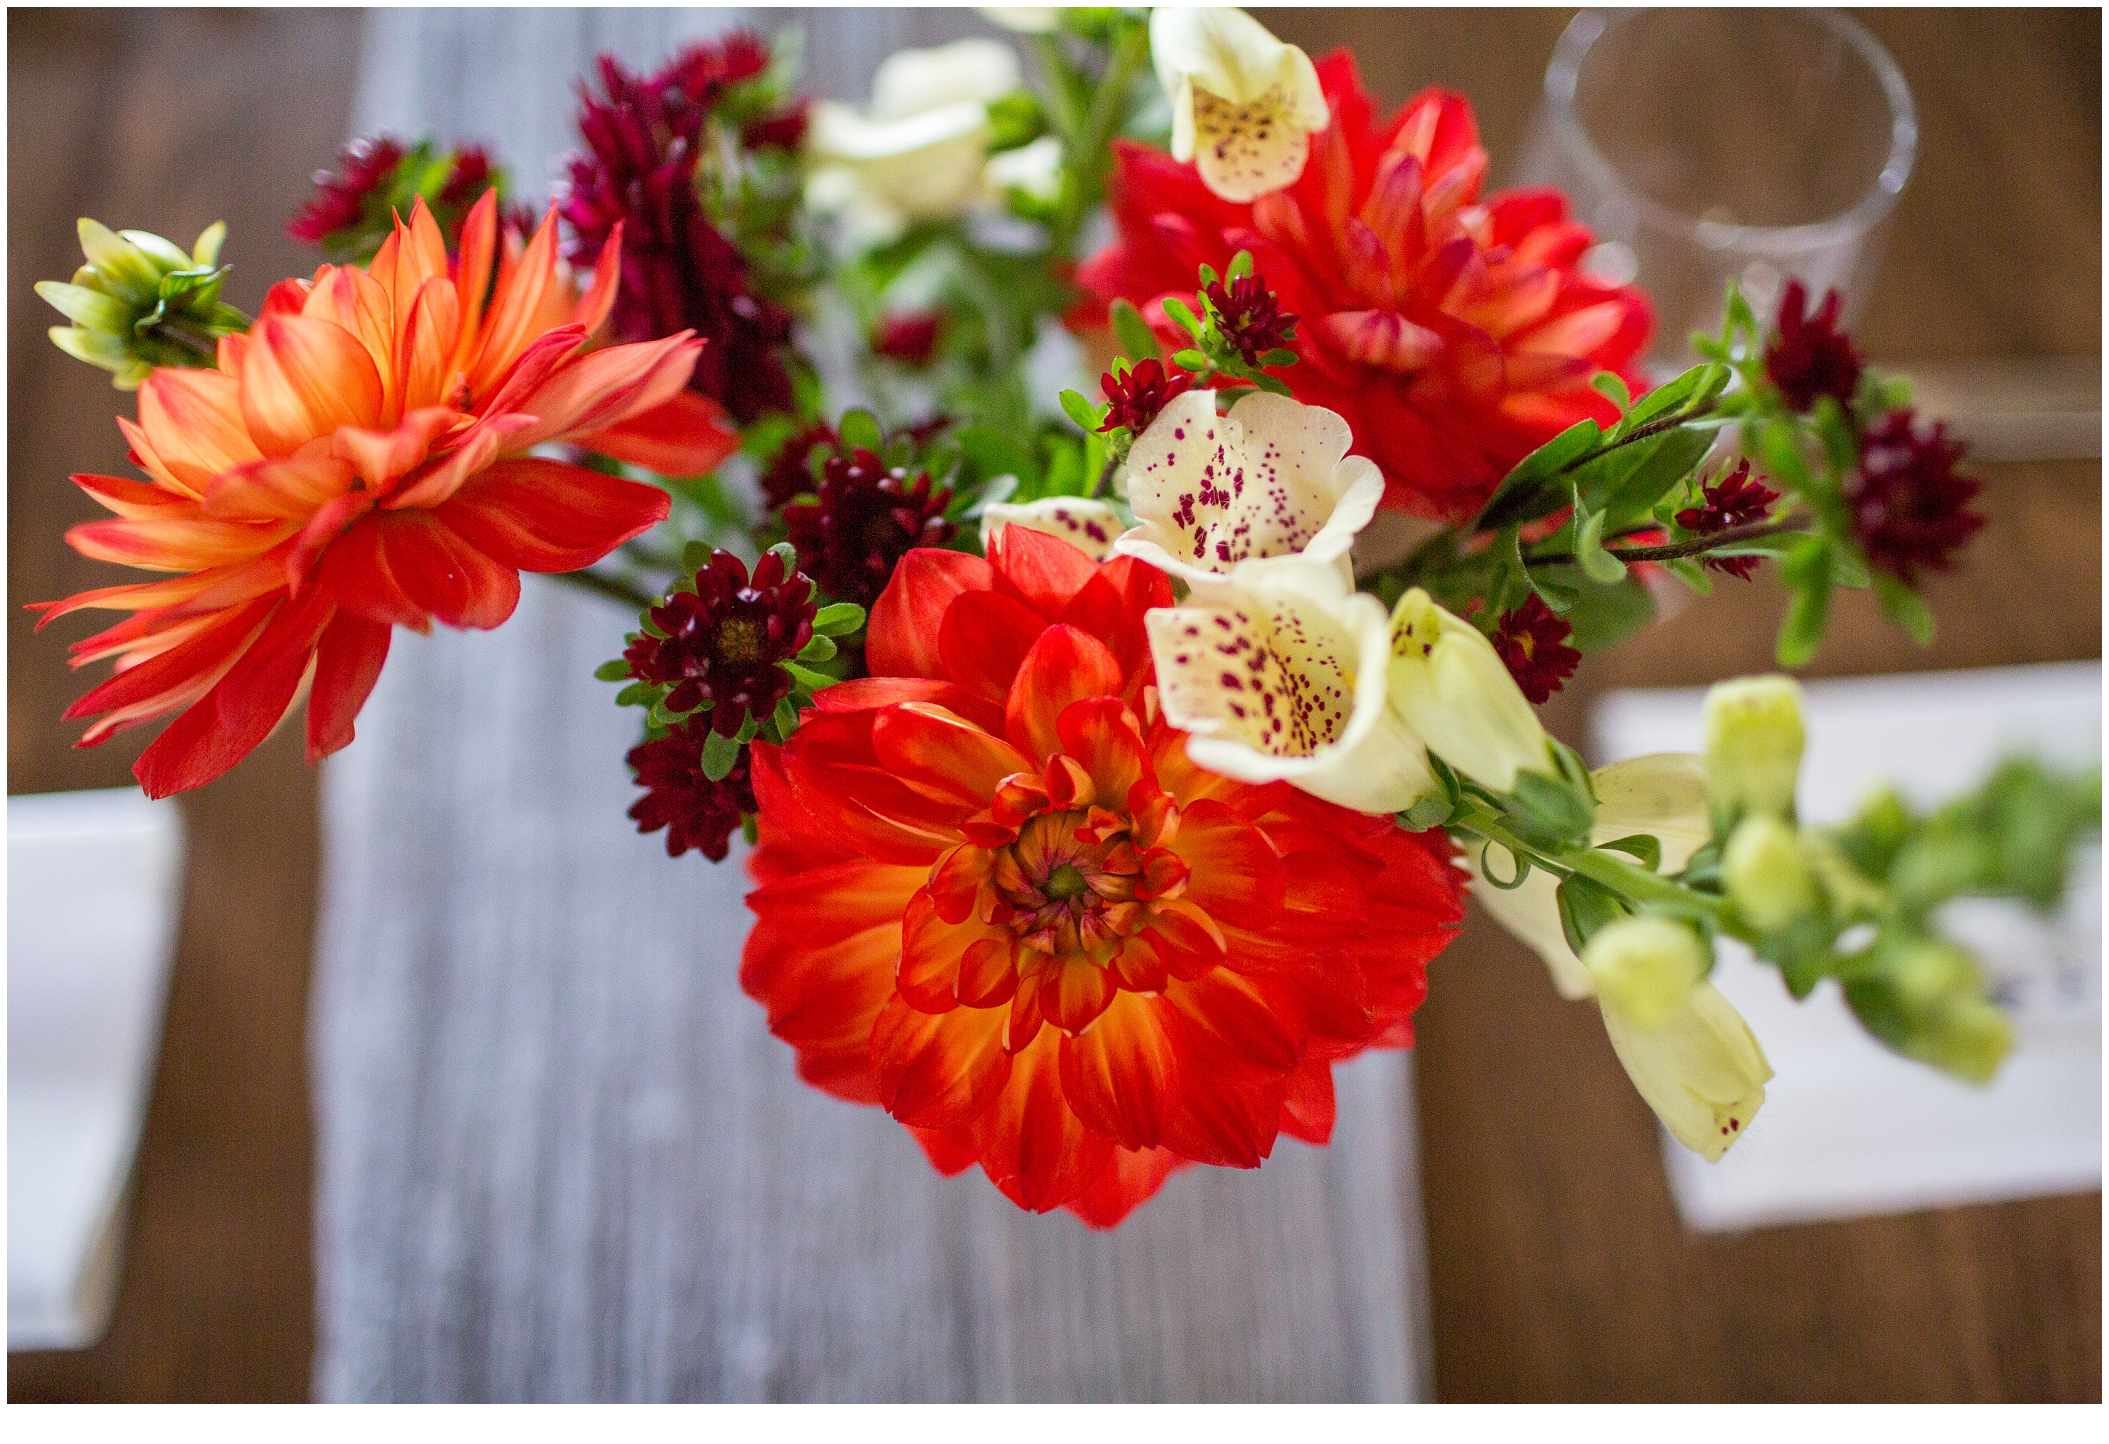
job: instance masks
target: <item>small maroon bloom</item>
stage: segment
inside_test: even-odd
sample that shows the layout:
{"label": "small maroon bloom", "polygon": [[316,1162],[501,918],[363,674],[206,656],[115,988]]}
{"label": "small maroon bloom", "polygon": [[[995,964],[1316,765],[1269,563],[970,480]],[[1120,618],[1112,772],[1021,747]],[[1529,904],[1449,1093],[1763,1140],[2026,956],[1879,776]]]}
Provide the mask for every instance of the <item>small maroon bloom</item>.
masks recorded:
{"label": "small maroon bloom", "polygon": [[1843,407],[1849,406],[1859,386],[1863,365],[1850,338],[1836,326],[1843,300],[1835,288],[1828,290],[1817,312],[1805,315],[1807,291],[1799,279],[1790,279],[1784,288],[1776,320],[1775,333],[1763,356],[1766,373],[1792,411],[1809,412],[1819,397],[1829,395]]}
{"label": "small maroon bloom", "polygon": [[1280,312],[1278,299],[1260,274],[1250,273],[1227,283],[1219,281],[1206,286],[1205,293],[1219,320],[1219,328],[1248,366],[1256,367],[1267,352],[1289,346],[1299,315]]}
{"label": "small maroon bloom", "polygon": [[698,722],[690,719],[664,737],[640,744],[626,755],[638,784],[648,790],[627,811],[643,834],[667,828],[667,855],[678,856],[689,850],[699,850],[712,861],[722,861],[728,854],[731,834],[742,826],[743,816],[758,810],[752,787],[750,758],[743,747],[730,772],[722,780],[712,781],[702,770],[702,752],[708,731]]}
{"label": "small maroon bloom", "polygon": [[927,366],[934,355],[944,324],[943,313],[933,311],[895,314],[884,318],[875,330],[870,343],[874,353],[916,368]]}
{"label": "small maroon bloom", "polygon": [[1120,377],[1110,372],[1102,374],[1101,385],[1111,409],[1098,430],[1103,434],[1124,426],[1138,438],[1167,404],[1191,388],[1194,377],[1175,368],[1168,368],[1155,359],[1144,359]]}
{"label": "small maroon bloom", "polygon": [[316,171],[312,179],[318,190],[287,223],[287,236],[304,244],[320,246],[333,234],[366,221],[369,198],[379,194],[384,201],[395,173],[407,154],[403,146],[389,136],[355,140],[340,153],[336,169]]}
{"label": "small maroon bloom", "polygon": [[498,183],[498,171],[491,163],[485,150],[478,144],[455,151],[448,176],[436,200],[436,207],[465,214],[484,193]]}
{"label": "small maroon bloom", "polygon": [[1967,505],[1980,491],[1979,483],[1953,471],[1965,448],[1947,438],[1945,423],[1936,423],[1924,433],[1913,430],[1914,412],[1908,408],[1888,413],[1864,433],[1860,466],[1845,482],[1844,495],[1854,532],[1874,565],[1913,585],[1920,570],[1939,572],[1951,569],[1954,555],[1982,526],[1985,520]]}
{"label": "small maroon bloom", "polygon": [[833,428],[824,422],[814,422],[791,436],[778,451],[768,467],[760,475],[759,481],[767,507],[774,512],[788,505],[797,495],[817,492],[818,484],[811,468],[811,458],[816,450],[835,451],[840,441]]}
{"label": "small maroon bloom", "polygon": [[952,496],[949,488],[935,487],[926,471],[911,475],[901,468],[889,468],[877,454],[859,447],[848,456],[834,455],[825,463],[816,501],[788,506],[781,512],[790,540],[799,553],[801,564],[830,598],[870,606],[883,591],[901,557],[913,548],[942,546],[956,530],[944,515]]}
{"label": "small maroon bloom", "polygon": [[[1748,460],[1739,460],[1734,468],[1703,489],[1703,506],[1685,508],[1675,515],[1679,525],[1692,533],[1703,536],[1765,521],[1780,494],[1751,477]],[[1754,556],[1734,557],[1706,556],[1704,566],[1748,581],[1760,559]]]}
{"label": "small maroon bloom", "polygon": [[749,150],[776,148],[795,151],[803,144],[809,121],[807,102],[802,96],[782,112],[749,122],[741,130],[741,144]]}
{"label": "small maroon bloom", "polygon": [[1505,613],[1492,640],[1496,651],[1531,704],[1542,704],[1572,676],[1581,658],[1580,652],[1565,643],[1572,634],[1571,625],[1556,615],[1535,592],[1522,605]]}
{"label": "small maroon bloom", "polygon": [[656,685],[671,685],[665,708],[681,714],[708,707],[711,727],[724,736],[735,735],[750,716],[767,717],[791,688],[791,680],[780,664],[793,658],[810,640],[816,610],[812,582],[803,574],[787,576],[780,556],[765,553],[750,574],[737,556],[719,549],[696,575],[695,591],[678,590],[648,615],[666,637],[641,634],[623,653],[634,677]]}

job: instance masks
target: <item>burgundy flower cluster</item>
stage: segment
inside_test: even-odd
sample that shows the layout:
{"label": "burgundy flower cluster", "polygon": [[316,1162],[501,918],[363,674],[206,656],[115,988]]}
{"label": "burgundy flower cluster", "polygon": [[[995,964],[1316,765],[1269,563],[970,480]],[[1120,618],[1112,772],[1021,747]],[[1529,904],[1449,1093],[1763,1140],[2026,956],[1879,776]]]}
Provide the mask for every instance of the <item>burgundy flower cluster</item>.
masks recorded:
{"label": "burgundy flower cluster", "polygon": [[715,782],[704,773],[701,758],[708,728],[693,718],[661,738],[641,743],[626,755],[638,785],[648,789],[627,812],[642,834],[667,829],[666,848],[670,858],[697,849],[713,862],[723,861],[728,854],[731,834],[741,826],[745,815],[759,810],[752,786],[750,757],[743,748],[727,776]]}
{"label": "burgundy flower cluster", "polygon": [[[1702,505],[1683,509],[1676,514],[1677,524],[1696,535],[1705,536],[1764,521],[1781,495],[1751,476],[1748,460],[1739,460],[1735,467],[1702,489]],[[1732,557],[1706,556],[1705,566],[1748,581],[1760,559],[1754,556]]]}
{"label": "burgundy flower cluster", "polygon": [[1262,357],[1272,350],[1287,348],[1294,337],[1298,314],[1281,312],[1277,297],[1260,274],[1250,273],[1227,282],[1217,281],[1206,286],[1204,292],[1217,317],[1219,329],[1249,367],[1259,367]]}
{"label": "burgundy flower cluster", "polygon": [[293,240],[320,248],[333,257],[364,261],[389,234],[397,211],[407,216],[413,199],[422,193],[450,249],[458,245],[461,226],[471,208],[489,189],[503,189],[504,177],[480,145],[464,146],[442,156],[429,140],[409,148],[390,136],[356,139],[340,153],[335,169],[315,172],[315,192],[287,223],[286,232]]}
{"label": "burgundy flower cluster", "polygon": [[1154,359],[1144,359],[1123,374],[1103,373],[1101,380],[1102,390],[1110,405],[1109,413],[1098,429],[1103,434],[1124,427],[1134,436],[1140,436],[1166,405],[1192,387],[1193,377],[1175,367],[1168,367]]}
{"label": "burgundy flower cluster", "polygon": [[1574,674],[1582,653],[1566,643],[1572,634],[1572,626],[1553,612],[1541,598],[1533,592],[1522,605],[1505,613],[1490,641],[1529,702],[1541,705]]}
{"label": "burgundy flower cluster", "polygon": [[766,718],[791,688],[791,678],[780,664],[792,659],[810,641],[816,610],[812,583],[802,574],[787,574],[780,555],[766,552],[750,574],[737,555],[718,549],[696,574],[694,590],[677,590],[648,615],[663,637],[641,632],[623,654],[633,676],[650,684],[671,687],[664,705],[669,712],[690,713],[707,707],[710,727],[723,736],[734,736],[751,717]]}
{"label": "burgundy flower cluster", "polygon": [[1928,432],[1915,429],[1912,409],[1890,412],[1864,432],[1860,465],[1845,483],[1844,494],[1854,531],[1872,564],[1914,586],[1920,571],[1941,572],[1952,568],[1955,553],[1984,525],[1984,519],[1968,507],[1981,488],[1977,482],[1954,472],[1965,448],[1947,437],[1945,423],[1935,423]]}
{"label": "burgundy flower cluster", "polygon": [[1790,279],[1785,285],[1776,318],[1774,335],[1762,356],[1766,374],[1791,410],[1804,413],[1811,410],[1819,397],[1830,395],[1840,406],[1849,408],[1857,391],[1864,366],[1850,338],[1837,326],[1843,300],[1835,288],[1827,292],[1817,312],[1807,313],[1807,291],[1800,279]]}
{"label": "burgundy flower cluster", "polygon": [[[572,161],[560,211],[571,228],[570,258],[581,267],[593,264],[618,222],[623,223],[622,280],[612,315],[613,337],[624,342],[657,339],[688,328],[707,339],[690,386],[722,404],[742,423],[795,404],[791,376],[783,354],[792,333],[788,310],[753,290],[748,263],[732,241],[709,221],[697,190],[697,169],[706,149],[704,130],[730,87],[764,74],[770,61],[766,44],[752,35],[736,34],[713,44],[691,47],[650,77],[631,73],[609,54],[598,59],[604,99],[583,92],[578,127],[588,153]],[[806,119],[802,98],[782,112],[743,124],[742,141],[751,147],[796,145]]]}
{"label": "burgundy flower cluster", "polygon": [[943,546],[956,530],[945,514],[952,495],[950,488],[936,486],[927,472],[891,467],[875,452],[860,447],[827,457],[816,488],[808,477],[801,489],[814,492],[814,500],[785,506],[779,513],[802,565],[829,598],[870,607],[886,586],[901,558],[913,548]]}

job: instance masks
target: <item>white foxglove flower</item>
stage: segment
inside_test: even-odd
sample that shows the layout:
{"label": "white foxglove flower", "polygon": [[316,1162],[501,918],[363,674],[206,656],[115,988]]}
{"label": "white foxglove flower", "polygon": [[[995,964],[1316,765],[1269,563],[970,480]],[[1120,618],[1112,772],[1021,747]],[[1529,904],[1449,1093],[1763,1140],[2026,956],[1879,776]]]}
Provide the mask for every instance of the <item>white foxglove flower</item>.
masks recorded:
{"label": "white foxglove flower", "polygon": [[[1706,798],[1706,774],[1703,760],[1694,754],[1663,753],[1613,763],[1592,773],[1592,784],[1599,800],[1591,838],[1593,846],[1641,835],[1655,837],[1660,847],[1659,872],[1666,876],[1680,872],[1710,836]],[[1542,869],[1534,869],[1519,887],[1506,890],[1495,887],[1480,870],[1481,858],[1476,854],[1469,859],[1474,870],[1472,893],[1481,906],[1513,935],[1531,947],[1546,963],[1558,991],[1569,1000],[1591,996],[1596,989],[1588,970],[1567,943],[1556,902],[1557,879]],[[1503,870],[1497,849],[1495,871]]]}
{"label": "white foxglove flower", "polygon": [[1249,783],[1284,779],[1322,799],[1374,814],[1401,811],[1438,790],[1423,747],[1386,704],[1387,632],[1382,604],[1353,588],[1333,566],[1296,557],[1243,562],[1226,578],[1197,581],[1183,606],[1153,609],[1145,616],[1162,708],[1168,720],[1191,733],[1187,754],[1200,766]]}
{"label": "white foxglove flower", "polygon": [[1096,563],[1109,558],[1124,527],[1115,508],[1106,501],[1066,495],[1029,503],[994,503],[982,508],[980,532],[984,553],[994,538],[1007,526],[1017,526],[1062,538],[1087,554]]}
{"label": "white foxglove flower", "polygon": [[1662,1025],[1650,1029],[1607,1001],[1601,1011],[1611,1043],[1633,1084],[1679,1143],[1715,1162],[1744,1133],[1765,1099],[1764,1084],[1774,1076],[1758,1042],[1741,1016],[1712,983],[1703,981],[1691,989],[1681,1004]]}
{"label": "white foxglove flower", "polygon": [[1413,588],[1401,598],[1390,623],[1395,658],[1390,671],[1390,700],[1409,728],[1452,768],[1498,793],[1513,792],[1518,772],[1528,770],[1556,776],[1542,724],[1489,640],[1469,623],[1438,606],[1423,589]]}
{"label": "white foxglove flower", "polygon": [[881,244],[900,235],[916,222],[956,217],[993,199],[986,169],[991,131],[987,105],[1019,87],[1020,73],[1015,53],[1001,42],[977,37],[930,49],[897,51],[879,66],[868,113],[836,102],[816,101],[810,113],[807,148],[814,167],[807,186],[807,201],[815,210],[840,216],[854,244]]}
{"label": "white foxglove flower", "polygon": [[1713,811],[1724,828],[1746,814],[1788,818],[1793,812],[1804,739],[1801,686],[1791,677],[1776,674],[1741,678],[1717,684],[1708,691],[1704,708],[1706,745]]}
{"label": "white foxglove flower", "polygon": [[1385,485],[1375,462],[1346,453],[1354,441],[1348,425],[1337,413],[1265,392],[1250,392],[1219,418],[1211,391],[1188,391],[1170,401],[1134,443],[1127,459],[1127,497],[1139,525],[1120,539],[1119,549],[1190,583],[1227,573],[1246,560],[1295,555],[1332,566],[1351,582],[1350,547],[1377,510]]}
{"label": "white foxglove flower", "polygon": [[1244,12],[1228,7],[1158,8],[1151,14],[1150,35],[1153,63],[1173,111],[1172,154],[1177,161],[1195,161],[1200,178],[1214,194],[1241,203],[1294,183],[1302,173],[1309,151],[1309,135],[1327,128],[1329,111],[1313,64],[1303,50],[1280,41]]}
{"label": "white foxglove flower", "polygon": [[1658,915],[1624,917],[1599,928],[1589,940],[1582,956],[1606,1011],[1617,1011],[1644,1029],[1662,1028],[1677,1012],[1710,968],[1710,953],[1690,926]]}

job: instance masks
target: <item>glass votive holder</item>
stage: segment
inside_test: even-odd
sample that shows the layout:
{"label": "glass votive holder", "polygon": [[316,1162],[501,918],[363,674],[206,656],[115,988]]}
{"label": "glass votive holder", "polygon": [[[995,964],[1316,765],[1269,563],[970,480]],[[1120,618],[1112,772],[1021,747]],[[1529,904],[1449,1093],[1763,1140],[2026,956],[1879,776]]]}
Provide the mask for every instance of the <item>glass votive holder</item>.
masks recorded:
{"label": "glass votive holder", "polygon": [[1836,286],[1850,321],[1872,278],[1884,223],[1910,175],[1918,139],[1910,89],[1891,58],[1858,22],[1828,10],[1585,10],[1566,28],[1547,71],[1544,97],[1516,181],[1558,186],[1598,239],[1582,268],[1609,283],[1638,282],[1654,299],[1658,326],[1645,362],[1653,373],[1672,373],[1692,362],[1691,333],[1719,329],[1728,280],[1735,279],[1760,317],[1772,308],[1787,277],[1799,277],[1815,297]]}

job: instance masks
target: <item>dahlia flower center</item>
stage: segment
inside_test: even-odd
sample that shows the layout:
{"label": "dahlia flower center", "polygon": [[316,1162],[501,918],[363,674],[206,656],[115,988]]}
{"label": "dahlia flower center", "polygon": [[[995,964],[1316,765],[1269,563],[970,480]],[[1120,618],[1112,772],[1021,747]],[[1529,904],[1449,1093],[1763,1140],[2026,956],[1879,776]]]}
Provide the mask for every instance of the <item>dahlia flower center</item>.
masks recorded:
{"label": "dahlia flower center", "polygon": [[1084,955],[1099,963],[1108,962],[1122,939],[1137,931],[1147,918],[1135,895],[1145,862],[1128,839],[1128,819],[1094,809],[1047,814],[1032,819],[1022,828],[1016,841],[997,855],[992,873],[1000,901],[996,921],[1010,927],[1025,948],[1058,956]]}
{"label": "dahlia flower center", "polygon": [[1048,896],[1057,901],[1066,901],[1086,891],[1089,886],[1081,871],[1072,863],[1063,863],[1056,867],[1049,875],[1044,889]]}
{"label": "dahlia flower center", "polygon": [[761,629],[751,620],[739,617],[727,618],[719,627],[715,641],[715,653],[719,660],[731,665],[747,665],[756,662],[763,654]]}

